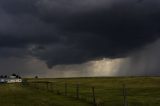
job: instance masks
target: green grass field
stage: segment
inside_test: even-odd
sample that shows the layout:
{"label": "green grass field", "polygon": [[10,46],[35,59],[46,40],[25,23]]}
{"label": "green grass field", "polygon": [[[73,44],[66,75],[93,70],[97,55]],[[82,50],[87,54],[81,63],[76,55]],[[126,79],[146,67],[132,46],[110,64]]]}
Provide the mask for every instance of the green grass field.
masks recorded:
{"label": "green grass field", "polygon": [[67,98],[63,96],[55,95],[49,92],[33,89],[27,88],[22,86],[18,84],[2,84],[4,85],[0,85],[0,106],[89,106],[91,105],[85,102],[82,102],[72,98]]}
{"label": "green grass field", "polygon": [[[18,84],[10,84],[0,85],[0,106],[89,106],[93,105],[92,102],[93,100],[92,91],[91,87],[94,86],[95,88],[96,103],[100,106],[124,106],[123,101],[123,86],[121,85],[125,84],[126,86],[127,96],[127,100],[128,106],[160,106],[160,77],[112,77],[104,78],[106,77],[103,77],[99,78],[77,78],[55,79],[28,79],[29,85],[25,86]],[[76,90],[77,92],[76,85],[79,84],[79,96],[80,100],[76,99]],[[48,86],[44,83],[29,83],[31,82],[44,82],[42,81],[46,81],[53,82],[48,85]],[[65,83],[67,83],[67,96],[64,96],[65,92]]]}

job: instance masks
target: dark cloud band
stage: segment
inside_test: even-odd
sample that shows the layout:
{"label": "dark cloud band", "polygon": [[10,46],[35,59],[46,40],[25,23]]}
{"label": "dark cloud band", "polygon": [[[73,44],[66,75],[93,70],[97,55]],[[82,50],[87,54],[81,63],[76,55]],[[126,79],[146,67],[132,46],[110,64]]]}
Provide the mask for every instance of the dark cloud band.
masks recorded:
{"label": "dark cloud band", "polygon": [[[77,0],[73,1],[65,2],[65,0],[52,0],[37,0],[33,1],[19,0],[14,1],[8,0],[10,1],[0,1],[0,12],[1,16],[0,21],[4,25],[0,25],[0,47],[15,48],[22,48],[28,50],[29,54],[42,60],[46,62],[49,67],[60,64],[74,64],[81,63],[95,59],[104,58],[102,57],[111,58],[116,58],[129,56],[129,54],[144,47],[144,46],[157,40],[160,36],[160,2],[157,0],[153,1],[149,0],[140,0],[136,1],[132,0],[131,1],[123,0],[120,2],[112,0],[107,1],[101,0],[93,0],[79,1]],[[10,55],[12,55],[12,49],[10,49]],[[22,7],[21,9],[18,7]]]}

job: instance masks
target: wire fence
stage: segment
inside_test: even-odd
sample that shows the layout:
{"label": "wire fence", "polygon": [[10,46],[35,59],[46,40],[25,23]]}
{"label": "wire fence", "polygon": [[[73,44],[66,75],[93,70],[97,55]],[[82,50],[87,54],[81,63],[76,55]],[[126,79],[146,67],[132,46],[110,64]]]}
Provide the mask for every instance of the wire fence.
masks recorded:
{"label": "wire fence", "polygon": [[[24,86],[40,90],[42,90],[53,93],[58,95],[62,95],[67,97],[71,97],[86,102],[93,104],[93,106],[107,106],[109,104],[110,100],[109,98],[104,98],[108,95],[115,95],[118,97],[116,98],[115,98],[118,104],[115,105],[124,106],[128,106],[127,97],[127,90],[125,85],[124,84],[121,88],[113,89],[103,89],[97,88],[93,86],[90,86],[77,83],[73,84],[67,83],[68,82],[62,83],[52,82],[44,81],[34,82],[36,81],[32,82],[24,82],[23,84]],[[103,90],[102,93],[99,93],[99,90]],[[104,95],[105,93],[105,97]],[[107,100],[109,101],[106,101]]]}

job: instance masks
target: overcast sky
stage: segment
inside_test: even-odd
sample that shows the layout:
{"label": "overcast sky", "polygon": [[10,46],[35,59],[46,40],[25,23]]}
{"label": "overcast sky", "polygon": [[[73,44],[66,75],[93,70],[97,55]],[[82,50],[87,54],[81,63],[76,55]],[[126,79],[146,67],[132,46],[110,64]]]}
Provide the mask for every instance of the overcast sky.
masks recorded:
{"label": "overcast sky", "polygon": [[65,77],[88,76],[104,76],[127,75],[160,75],[160,59],[159,61],[160,53],[160,1],[158,0],[0,0],[0,74],[6,74],[17,73],[23,76],[29,76],[27,77],[38,75],[42,77]]}

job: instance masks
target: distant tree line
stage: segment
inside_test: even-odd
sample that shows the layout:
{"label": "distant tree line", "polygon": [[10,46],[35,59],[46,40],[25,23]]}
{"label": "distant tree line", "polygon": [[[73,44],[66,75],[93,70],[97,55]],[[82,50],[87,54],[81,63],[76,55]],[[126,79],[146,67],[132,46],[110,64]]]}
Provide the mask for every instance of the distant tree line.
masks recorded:
{"label": "distant tree line", "polygon": [[[21,79],[21,76],[17,74],[14,73],[10,76],[15,76],[17,78]],[[9,76],[5,75],[0,75],[0,78],[9,78]]]}
{"label": "distant tree line", "polygon": [[0,78],[7,78],[9,76],[6,75],[2,76],[4,75],[0,75]]}

